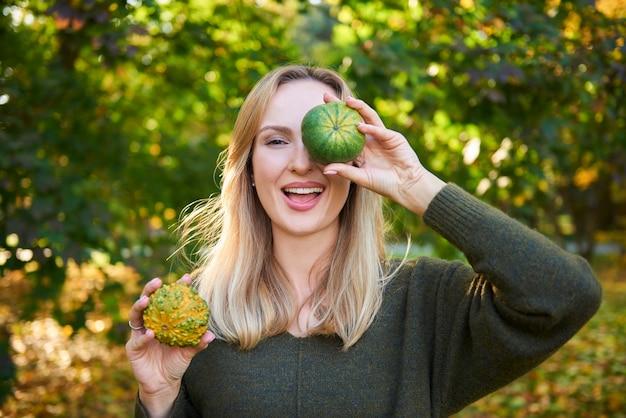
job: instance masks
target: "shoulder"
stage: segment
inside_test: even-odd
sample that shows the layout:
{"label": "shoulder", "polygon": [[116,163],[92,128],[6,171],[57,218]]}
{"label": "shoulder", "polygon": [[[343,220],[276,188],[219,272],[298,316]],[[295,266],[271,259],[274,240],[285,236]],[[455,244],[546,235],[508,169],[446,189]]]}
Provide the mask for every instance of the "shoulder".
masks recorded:
{"label": "shoulder", "polygon": [[427,256],[423,256],[414,259],[406,260],[392,259],[386,263],[386,271],[389,276],[388,286],[404,287],[412,285],[424,285],[435,282],[443,278],[459,273],[469,273],[473,272],[472,267],[460,260],[449,260]]}
{"label": "shoulder", "polygon": [[441,318],[448,308],[459,306],[458,299],[466,297],[469,282],[474,275],[470,267],[462,262],[428,257],[421,257],[411,260],[390,262],[388,272],[391,276],[383,290],[382,304],[371,332],[382,339],[395,335],[400,339],[407,335],[412,335],[423,341],[434,341]]}
{"label": "shoulder", "polygon": [[383,292],[385,301],[401,298],[420,299],[424,298],[431,300],[442,292],[448,292],[449,288],[457,286],[462,289],[466,289],[468,283],[475,274],[472,268],[467,264],[459,260],[448,260],[431,257],[417,257],[419,258],[404,261],[400,260],[392,260],[388,262],[387,271],[389,278]]}

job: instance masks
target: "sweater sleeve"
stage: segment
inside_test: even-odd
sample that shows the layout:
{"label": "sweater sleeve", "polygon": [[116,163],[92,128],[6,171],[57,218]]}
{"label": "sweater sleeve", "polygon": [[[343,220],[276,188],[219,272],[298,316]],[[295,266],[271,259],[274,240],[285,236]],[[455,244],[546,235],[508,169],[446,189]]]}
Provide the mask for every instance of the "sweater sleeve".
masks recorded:
{"label": "sweater sleeve", "polygon": [[452,184],[448,184],[433,200],[424,216],[425,222],[464,253],[472,268],[459,264],[451,264],[441,279],[436,296],[436,343],[433,370],[433,400],[448,414],[454,413],[466,405],[503,386],[541,363],[575,334],[597,311],[601,302],[601,288],[589,265],[583,258],[565,251],[544,236],[523,225]]}
{"label": "sweater sleeve", "polygon": [[[189,401],[187,392],[183,383],[180,388],[178,396],[174,402],[173,408],[169,415],[170,418],[199,418],[200,416]],[[135,405],[135,418],[147,418],[148,414],[140,400],[138,393],[137,395]]]}

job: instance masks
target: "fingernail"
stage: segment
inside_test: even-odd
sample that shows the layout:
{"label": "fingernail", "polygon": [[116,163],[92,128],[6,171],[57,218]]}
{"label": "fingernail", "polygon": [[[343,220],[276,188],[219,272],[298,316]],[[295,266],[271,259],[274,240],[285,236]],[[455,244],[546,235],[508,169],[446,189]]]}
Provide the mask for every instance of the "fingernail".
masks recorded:
{"label": "fingernail", "polygon": [[190,275],[189,273],[185,273],[181,278],[181,279],[185,279],[191,276]]}
{"label": "fingernail", "polygon": [[323,172],[325,173],[323,174],[328,175],[337,175],[337,171],[333,170],[327,170]]}

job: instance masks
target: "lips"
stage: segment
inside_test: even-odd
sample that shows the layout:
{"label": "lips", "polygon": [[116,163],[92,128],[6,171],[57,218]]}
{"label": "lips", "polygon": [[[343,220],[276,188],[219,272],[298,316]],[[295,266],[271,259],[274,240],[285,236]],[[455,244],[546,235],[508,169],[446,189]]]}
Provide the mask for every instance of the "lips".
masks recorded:
{"label": "lips", "polygon": [[282,190],[289,200],[298,203],[303,203],[310,202],[318,196],[324,191],[324,187],[287,187]]}

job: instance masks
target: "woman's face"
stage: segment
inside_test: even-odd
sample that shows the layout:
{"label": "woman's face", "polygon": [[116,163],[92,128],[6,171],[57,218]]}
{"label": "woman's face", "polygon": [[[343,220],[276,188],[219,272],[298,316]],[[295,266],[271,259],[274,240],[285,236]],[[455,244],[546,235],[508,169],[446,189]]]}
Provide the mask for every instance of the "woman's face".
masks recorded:
{"label": "woman's face", "polygon": [[304,236],[321,233],[328,233],[336,236],[339,224],[338,216],[346,201],[350,186],[350,182],[337,176],[325,176],[322,171],[323,167],[313,162],[302,142],[301,123],[304,116],[312,107],[323,103],[323,93],[336,94],[330,87],[318,81],[310,80],[297,80],[285,83],[278,88],[263,116],[253,146],[252,167],[253,179],[260,202],[271,220],[274,236]]}

